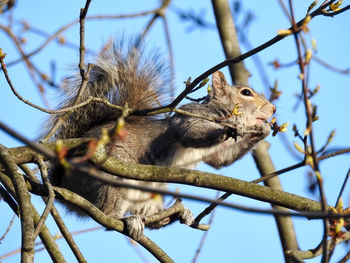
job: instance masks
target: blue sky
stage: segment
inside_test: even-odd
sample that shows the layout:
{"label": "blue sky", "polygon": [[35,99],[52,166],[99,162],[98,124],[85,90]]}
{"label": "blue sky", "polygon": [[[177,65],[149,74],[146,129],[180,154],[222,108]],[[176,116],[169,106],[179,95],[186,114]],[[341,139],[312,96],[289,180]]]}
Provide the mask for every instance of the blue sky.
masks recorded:
{"label": "blue sky", "polygon": [[[243,262],[281,262],[283,257],[273,216],[253,214],[219,207],[198,262],[228,261]],[[310,88],[321,85],[320,92],[312,100],[318,107],[319,121],[314,123],[316,145],[320,149],[332,130],[336,128],[336,135],[329,149],[350,147],[349,131],[350,127],[349,117],[350,77],[327,70],[315,62],[311,62]],[[178,94],[184,87],[183,83],[190,75],[193,79],[211,67],[225,59],[216,30],[194,29],[189,32],[190,23],[181,21],[171,9],[167,14],[175,61],[176,85]],[[305,118],[303,106],[293,109],[297,101],[295,95],[301,91],[297,65],[276,71],[268,63],[276,59],[285,64],[296,59],[296,51],[293,37],[289,37],[258,54],[268,74],[270,85],[278,78],[279,88],[284,94],[276,101],[278,122],[290,122],[290,127],[285,136],[290,143],[295,141],[291,127],[295,123],[300,131],[304,132]],[[350,36],[348,27],[350,12],[346,12],[334,18],[317,17],[310,22],[310,34],[305,38],[310,44],[310,35],[316,39],[318,48],[317,56],[340,68],[349,68],[350,54]],[[32,26],[50,33],[78,17],[79,9],[84,6],[84,1],[54,1],[19,1],[14,11],[14,17],[28,22]],[[111,261],[124,262],[143,262],[125,237],[117,233],[101,231],[78,235],[74,238],[89,262]],[[0,120],[29,138],[35,140],[47,115],[22,103],[12,94],[1,72],[0,87],[2,102],[0,106]],[[257,46],[274,37],[278,30],[290,26],[282,13],[277,1],[251,1],[244,1],[243,12],[250,11],[255,15],[246,35],[253,46]],[[145,231],[147,235],[177,262],[191,262],[203,233],[176,223],[159,231]],[[92,21],[86,22],[86,47],[97,52],[109,38],[119,38],[123,34],[138,34],[150,18]],[[56,83],[69,74],[71,68],[79,62],[78,49],[71,49],[52,41],[40,54],[33,56],[32,61],[44,72],[49,73],[50,63],[55,60],[57,70]],[[349,166],[349,155],[344,155],[321,162],[321,170],[325,185],[325,190],[329,204],[334,204]],[[159,1],[92,1],[88,14],[124,14],[147,10],[157,6]],[[14,86],[24,98],[41,105],[42,99],[22,63],[8,68]],[[322,236],[322,223],[295,217],[294,222],[300,247],[304,249],[315,248]],[[198,169],[249,181],[260,177],[249,153],[241,160],[228,167],[218,171],[201,164]],[[308,192],[307,167],[281,175],[281,181],[285,191],[314,199],[318,198]],[[276,168],[280,169],[300,161],[302,156],[291,155],[279,137],[271,137],[267,139],[271,144],[270,152]],[[193,1],[175,0],[172,5],[183,10],[192,10],[197,14],[204,11],[201,15],[210,23],[215,24],[210,1]],[[20,229],[19,220],[16,219],[10,233],[0,245],[0,255],[19,247]],[[158,20],[148,36],[149,45],[166,52],[163,24]],[[251,72],[250,85],[258,91],[266,93],[267,88],[262,83],[254,64],[250,58],[245,61],[246,68]],[[18,54],[10,40],[0,31],[0,46],[7,55],[6,63],[18,58]],[[65,218],[70,231],[75,231],[95,226],[94,221],[77,219],[67,214]],[[0,234],[4,232],[13,214],[4,202],[0,202],[1,225]],[[21,33],[26,39],[25,51],[30,52],[45,40],[31,33]],[[228,201],[249,206],[269,208],[268,204],[233,195]],[[308,6],[313,1],[295,1],[296,20],[303,18]],[[181,186],[182,191],[212,197],[216,195],[215,191]],[[78,43],[78,25],[62,33],[69,42]],[[0,130],[0,143],[8,147],[22,145]],[[197,202],[185,200],[184,204],[197,214],[207,205]],[[74,262],[74,257],[63,240],[57,242],[69,262]],[[349,249],[340,244],[333,257],[333,261],[339,260]],[[55,90],[46,87],[46,95],[50,105],[55,106]],[[48,262],[47,252],[40,252],[35,255],[36,262]],[[40,198],[33,196],[32,200],[39,210],[43,209]],[[54,235],[58,230],[50,218],[47,223]],[[4,260],[3,262],[19,262],[18,255]],[[156,260],[146,251],[142,251],[151,263]],[[344,195],[345,206],[349,205],[349,190]],[[93,62],[93,55],[87,55],[86,61]],[[243,17],[239,17],[235,24],[240,24]],[[228,78],[228,69],[222,69]],[[202,97],[204,90],[195,95]],[[319,258],[307,262],[320,262]],[[0,22],[6,22],[3,15]],[[180,186],[172,185],[173,190]]]}

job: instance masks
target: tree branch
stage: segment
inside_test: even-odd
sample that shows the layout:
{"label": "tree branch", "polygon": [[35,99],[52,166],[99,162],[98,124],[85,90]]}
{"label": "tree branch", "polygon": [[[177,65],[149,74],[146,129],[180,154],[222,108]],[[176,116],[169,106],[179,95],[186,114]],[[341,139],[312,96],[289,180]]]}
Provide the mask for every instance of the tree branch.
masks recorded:
{"label": "tree branch", "polygon": [[[54,239],[51,235],[46,225],[44,224],[43,224],[40,231],[39,236],[43,243],[51,258],[53,262],[63,263],[66,262],[56,243]],[[5,174],[1,172],[0,173],[0,181],[1,183],[11,195],[15,198],[17,198],[14,187],[12,183],[10,178]],[[33,205],[31,205],[30,208],[33,214],[34,224],[35,225],[39,224],[40,217],[38,213]]]}
{"label": "tree branch", "polygon": [[34,225],[31,207],[30,196],[27,190],[26,184],[23,176],[19,173],[18,168],[15,162],[11,158],[8,152],[4,149],[0,149],[0,157],[13,183],[17,199],[20,214],[21,224],[22,237],[21,246],[21,262],[33,262],[34,258]]}

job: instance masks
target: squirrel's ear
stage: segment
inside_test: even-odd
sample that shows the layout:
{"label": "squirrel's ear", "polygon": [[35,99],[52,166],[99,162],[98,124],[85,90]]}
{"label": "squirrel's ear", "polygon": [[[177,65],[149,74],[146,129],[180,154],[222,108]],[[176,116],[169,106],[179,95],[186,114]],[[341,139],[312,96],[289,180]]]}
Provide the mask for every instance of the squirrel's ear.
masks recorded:
{"label": "squirrel's ear", "polygon": [[215,71],[217,72],[213,73],[212,80],[212,85],[213,89],[214,97],[221,97],[225,95],[225,87],[228,85],[226,79],[224,75],[221,71]]}

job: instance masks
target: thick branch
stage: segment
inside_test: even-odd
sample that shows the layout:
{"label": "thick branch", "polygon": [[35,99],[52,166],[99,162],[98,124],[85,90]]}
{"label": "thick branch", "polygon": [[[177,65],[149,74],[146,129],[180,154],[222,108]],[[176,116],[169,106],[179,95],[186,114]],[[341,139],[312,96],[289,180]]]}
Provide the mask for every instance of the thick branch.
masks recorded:
{"label": "thick branch", "polygon": [[[65,260],[56,243],[54,239],[51,235],[46,225],[44,224],[43,224],[40,231],[39,236],[43,243],[51,258],[53,262],[63,263]],[[16,195],[15,190],[9,177],[3,173],[1,171],[0,174],[0,181],[14,198],[16,198]],[[34,221],[34,225],[37,225],[39,223],[40,217],[38,213],[33,205],[32,204],[30,208],[33,214]]]}
{"label": "thick branch", "polygon": [[[320,211],[320,204],[315,201],[295,195],[276,190],[270,189],[266,187],[249,183],[244,181],[215,174],[177,168],[160,167],[147,165],[141,165],[125,163],[121,162],[114,158],[110,157],[107,160],[103,153],[98,154],[95,152],[94,161],[102,166],[103,169],[117,175],[132,179],[150,181],[170,182],[179,183],[219,190],[229,192],[272,203],[300,211]],[[32,162],[35,151],[27,147],[12,148],[8,150],[13,156],[13,160],[21,163]],[[36,149],[45,156],[45,160],[56,157],[52,150],[48,152],[49,148],[46,145],[53,148],[55,144],[53,143],[37,146],[39,145],[28,142],[32,148]],[[69,140],[65,140],[65,145],[74,146],[78,145],[88,139],[73,139]],[[105,159],[106,161],[102,164]]]}
{"label": "thick branch", "polygon": [[131,179],[158,182],[178,183],[218,190],[228,192],[279,205],[295,210],[304,211],[320,211],[321,208],[320,203],[306,198],[267,187],[250,183],[248,182],[237,179],[215,174],[180,168],[173,168],[147,165],[133,164],[120,162],[118,159],[111,157],[106,158],[105,154],[95,153],[92,160],[104,170],[109,173]]}
{"label": "thick branch", "polygon": [[[115,219],[106,215],[85,199],[82,197],[66,189],[54,187],[55,195],[59,198],[75,205],[76,205],[82,209],[93,219],[98,222],[102,225],[109,229],[112,229],[124,233],[124,223],[120,220]],[[63,257],[61,257],[60,251],[55,249],[57,246],[53,239],[54,246],[52,247],[53,244],[46,242],[52,238],[49,234],[47,227],[43,223],[41,230],[40,235],[46,248],[55,262],[65,262]],[[173,262],[158,246],[149,239],[147,237],[143,236],[138,242],[144,247],[153,255],[162,262]],[[25,188],[34,193],[44,196],[48,196],[48,192],[43,185],[34,182],[30,183],[28,181]],[[11,181],[4,173],[0,172],[0,181],[11,188],[13,187]],[[35,211],[34,217],[35,224],[39,223],[40,217],[33,206],[32,206],[31,210]]]}
{"label": "thick branch", "polygon": [[[110,157],[108,158],[102,153],[96,153],[92,160],[101,165],[101,168],[113,174],[132,179],[150,181],[169,182],[185,184],[219,190],[221,191],[230,192],[263,201],[269,202],[296,210],[303,211],[320,211],[320,204],[315,201],[285,192],[254,184],[240,180],[215,174],[178,168],[173,168],[134,164],[120,162],[118,159]],[[29,147],[20,147],[7,150],[13,155],[13,160],[23,163],[32,161],[34,151],[29,149]],[[76,146],[87,139],[74,139],[70,140],[65,140],[65,145],[72,146]],[[43,153],[50,149],[41,145],[40,150],[43,148],[46,150],[39,153]],[[54,143],[46,144],[53,149]],[[48,156],[54,155],[51,150]],[[37,144],[30,145],[35,148]],[[45,154],[46,161],[49,157]]]}
{"label": "thick branch", "polygon": [[[61,199],[76,205],[81,208],[88,213],[90,217],[104,226],[109,229],[112,229],[125,234],[124,231],[124,223],[120,220],[115,219],[106,215],[85,199],[74,193],[62,188],[54,187],[55,192]],[[158,246],[145,236],[143,236],[138,242],[154,256],[162,262],[173,262],[166,254],[165,252],[161,250]]]}

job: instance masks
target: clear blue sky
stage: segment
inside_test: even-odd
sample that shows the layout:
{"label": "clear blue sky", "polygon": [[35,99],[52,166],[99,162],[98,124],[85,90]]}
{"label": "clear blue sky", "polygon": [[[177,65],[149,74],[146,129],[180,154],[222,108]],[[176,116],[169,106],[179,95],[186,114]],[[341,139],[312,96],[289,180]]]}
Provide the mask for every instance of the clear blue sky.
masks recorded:
{"label": "clear blue sky", "polygon": [[[273,216],[251,214],[219,207],[198,262],[283,262],[283,257]],[[318,105],[319,121],[314,123],[317,148],[322,147],[332,129],[336,129],[336,135],[330,149],[350,146],[349,132],[350,126],[349,117],[350,77],[331,72],[312,61],[310,88],[322,85],[319,93],[312,101]],[[183,82],[190,76],[194,78],[224,59],[223,53],[217,32],[213,30],[196,29],[189,31],[190,24],[180,20],[174,12],[169,10],[167,15],[175,59],[176,83],[179,93],[184,86]],[[283,63],[291,62],[297,57],[293,37],[289,37],[259,54],[265,66],[271,85],[277,78],[282,95],[276,103],[278,122],[290,122],[290,129],[285,135],[289,142],[295,141],[291,127],[295,123],[303,133],[305,122],[302,104],[295,112],[293,108],[297,101],[295,94],[301,90],[297,66],[276,71],[267,64],[277,58]],[[317,40],[318,50],[317,56],[340,68],[349,68],[350,54],[350,37],[348,30],[350,11],[333,18],[316,17],[310,24],[311,35]],[[28,22],[32,26],[51,33],[63,25],[78,17],[80,8],[84,6],[84,1],[70,1],[66,0],[57,2],[33,0],[35,1],[19,1],[14,9],[14,17]],[[142,262],[126,238],[118,233],[101,231],[74,236],[88,262]],[[17,100],[10,90],[1,71],[0,82],[1,101],[0,108],[0,120],[34,141],[40,131],[40,126],[47,115],[28,106]],[[243,1],[243,11],[250,11],[255,15],[247,36],[254,47],[272,38],[278,30],[289,26],[276,1]],[[177,262],[187,262],[191,261],[203,233],[179,224],[175,224],[159,231],[146,231],[146,234]],[[151,17],[143,18],[119,20],[87,21],[86,26],[86,47],[97,52],[106,40],[126,34],[137,34]],[[42,71],[49,73],[50,63],[55,60],[57,71],[56,81],[61,80],[78,61],[78,49],[74,50],[52,42],[40,53],[31,59]],[[344,177],[349,167],[349,154],[321,162],[321,170],[325,184],[325,190],[329,204],[334,204]],[[157,6],[158,1],[113,1],[92,1],[88,14],[121,14],[138,12]],[[322,238],[322,225],[320,221],[309,221],[305,219],[296,218],[294,222],[300,246],[303,250],[314,248]],[[23,64],[9,67],[9,73],[14,85],[22,96],[31,101],[42,105],[42,101]],[[249,181],[259,177],[252,158],[249,153],[243,159],[224,169],[217,171],[203,164],[197,168]],[[318,199],[307,191],[308,181],[306,168],[283,174],[280,179],[286,191],[311,198]],[[268,140],[271,144],[271,155],[277,170],[300,161],[301,155],[297,158],[290,154],[278,136],[273,138],[269,136]],[[202,15],[209,23],[215,23],[210,1],[194,1],[174,0],[172,6],[186,10],[192,10],[197,14],[203,11]],[[20,221],[16,219],[10,233],[0,245],[0,256],[20,246]],[[166,49],[162,23],[157,21],[148,38],[150,46],[161,49],[166,53]],[[250,85],[260,92],[267,92],[251,59],[247,59],[246,66],[251,73]],[[6,62],[14,60],[18,55],[11,41],[0,31],[0,46],[7,55]],[[76,231],[97,225],[91,220],[82,221],[66,214],[65,218],[70,231]],[[13,214],[4,202],[0,202],[0,212],[1,216],[0,235],[4,232]],[[29,52],[45,40],[30,33],[24,34],[17,30],[18,34],[22,34],[26,39],[25,51]],[[270,205],[233,195],[228,201],[249,206],[269,208]],[[308,6],[313,1],[294,1],[297,20],[303,18]],[[213,197],[216,195],[215,191],[181,186],[182,191]],[[22,145],[0,130],[0,143],[8,147]],[[62,35],[70,42],[78,43],[78,26],[74,26]],[[207,205],[186,200],[185,204],[197,215]],[[58,243],[68,261],[74,263],[74,257],[62,239]],[[339,245],[333,257],[333,261],[339,260],[348,250],[344,245]],[[49,258],[46,252],[37,252],[35,258],[37,262],[48,262]],[[54,89],[46,88],[46,94],[51,106],[55,105]],[[39,197],[32,197],[33,202],[41,212],[43,208]],[[50,218],[47,223],[54,235],[58,230]],[[19,262],[19,255],[4,260],[3,262]],[[345,191],[344,198],[345,207],[349,205],[349,191]],[[142,251],[151,263],[156,260],[146,251]],[[93,56],[87,56],[87,61],[93,62]],[[319,258],[307,262],[320,262]],[[5,21],[4,17],[0,17],[1,24]],[[222,70],[228,76],[227,68]],[[310,42],[310,36],[306,36],[307,41]],[[236,22],[240,24],[242,17]]]}

